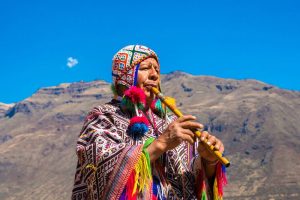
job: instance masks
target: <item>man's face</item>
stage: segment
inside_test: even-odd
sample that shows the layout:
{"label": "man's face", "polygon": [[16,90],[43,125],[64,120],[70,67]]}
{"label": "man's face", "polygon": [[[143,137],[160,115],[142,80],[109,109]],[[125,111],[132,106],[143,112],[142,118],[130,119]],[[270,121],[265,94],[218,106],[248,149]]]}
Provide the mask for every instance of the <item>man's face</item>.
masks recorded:
{"label": "man's face", "polygon": [[148,101],[154,99],[154,95],[151,91],[151,88],[154,87],[158,88],[159,83],[160,79],[160,69],[156,59],[152,58],[147,58],[147,59],[141,62],[138,71],[138,75],[137,86],[141,88],[144,91]]}

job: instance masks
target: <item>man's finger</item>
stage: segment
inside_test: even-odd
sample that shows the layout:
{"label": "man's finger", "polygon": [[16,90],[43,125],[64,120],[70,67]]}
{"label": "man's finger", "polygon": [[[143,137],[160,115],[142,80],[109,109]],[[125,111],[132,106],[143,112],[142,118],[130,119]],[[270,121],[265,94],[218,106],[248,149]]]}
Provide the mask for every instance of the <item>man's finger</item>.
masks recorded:
{"label": "man's finger", "polygon": [[208,139],[207,144],[210,145],[215,145],[216,141],[217,141],[215,136],[211,135],[208,137]]}
{"label": "man's finger", "polygon": [[184,140],[190,143],[190,144],[194,144],[195,140],[194,142],[194,137],[188,134],[182,134],[182,136],[183,140]]}
{"label": "man's finger", "polygon": [[177,122],[181,123],[185,121],[192,120],[196,120],[196,117],[191,115],[185,115],[177,119]]}
{"label": "man's finger", "polygon": [[[195,138],[194,135],[195,135],[191,130],[187,129],[182,129],[182,133],[190,136],[191,137]],[[193,138],[193,140],[194,140],[194,139]]]}
{"label": "man's finger", "polygon": [[207,131],[203,131],[201,134],[200,139],[201,141],[205,141],[206,138],[207,140],[208,135],[209,135]]}
{"label": "man's finger", "polygon": [[204,126],[201,124],[197,122],[189,121],[185,121],[181,123],[180,122],[180,126],[183,128],[188,129],[203,129]]}

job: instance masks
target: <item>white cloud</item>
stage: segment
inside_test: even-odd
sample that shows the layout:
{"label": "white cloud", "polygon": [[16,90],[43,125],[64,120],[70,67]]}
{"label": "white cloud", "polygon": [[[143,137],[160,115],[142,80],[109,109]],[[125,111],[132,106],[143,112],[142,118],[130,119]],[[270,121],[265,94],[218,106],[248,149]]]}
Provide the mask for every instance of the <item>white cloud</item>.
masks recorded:
{"label": "white cloud", "polygon": [[67,60],[67,65],[70,69],[71,68],[78,64],[79,63],[77,59],[72,57],[69,57]]}

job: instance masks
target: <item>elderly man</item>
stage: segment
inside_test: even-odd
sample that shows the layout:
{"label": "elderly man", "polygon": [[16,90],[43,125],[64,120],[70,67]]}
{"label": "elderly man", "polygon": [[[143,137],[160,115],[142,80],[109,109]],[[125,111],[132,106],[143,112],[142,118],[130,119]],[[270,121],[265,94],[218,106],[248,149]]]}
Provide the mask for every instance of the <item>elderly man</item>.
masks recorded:
{"label": "elderly man", "polygon": [[[202,143],[195,141],[194,133],[190,130],[202,129],[203,125],[195,121],[196,117],[189,115],[177,118],[171,113],[151,91],[152,86],[160,90],[160,68],[158,58],[155,52],[147,47],[139,45],[131,45],[123,48],[114,55],[112,69],[114,99],[108,103],[94,108],[87,116],[77,143],[78,166],[76,172],[72,199],[185,199],[222,199],[222,184],[226,181],[221,166],[216,157],[205,148]],[[223,143],[214,136],[204,131],[201,136],[201,140],[206,140],[222,153],[224,149]]]}

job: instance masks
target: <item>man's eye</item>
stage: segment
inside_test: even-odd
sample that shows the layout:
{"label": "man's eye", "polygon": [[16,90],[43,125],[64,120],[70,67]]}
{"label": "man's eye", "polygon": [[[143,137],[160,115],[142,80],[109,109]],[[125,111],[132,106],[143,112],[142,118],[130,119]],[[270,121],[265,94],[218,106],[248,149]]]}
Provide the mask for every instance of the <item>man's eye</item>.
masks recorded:
{"label": "man's eye", "polygon": [[141,67],[143,68],[139,68],[139,70],[148,70],[150,68],[148,67]]}

